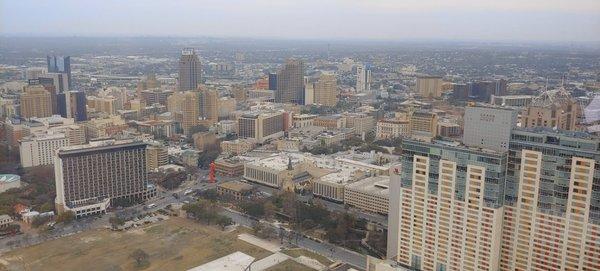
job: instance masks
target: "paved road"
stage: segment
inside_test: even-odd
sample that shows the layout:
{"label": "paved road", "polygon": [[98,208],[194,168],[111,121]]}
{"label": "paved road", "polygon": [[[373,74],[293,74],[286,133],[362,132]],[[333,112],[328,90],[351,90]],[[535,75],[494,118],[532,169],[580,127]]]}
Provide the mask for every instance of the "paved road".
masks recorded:
{"label": "paved road", "polygon": [[[366,256],[349,250],[335,245],[324,242],[318,242],[310,239],[298,234],[297,240],[294,244],[301,247],[338,261],[351,264],[363,269],[366,269]],[[248,217],[245,215],[232,210],[225,209],[223,214],[231,218],[235,223],[249,227],[253,227],[257,221]],[[274,229],[279,232],[279,228],[273,224],[268,223],[266,224]]]}

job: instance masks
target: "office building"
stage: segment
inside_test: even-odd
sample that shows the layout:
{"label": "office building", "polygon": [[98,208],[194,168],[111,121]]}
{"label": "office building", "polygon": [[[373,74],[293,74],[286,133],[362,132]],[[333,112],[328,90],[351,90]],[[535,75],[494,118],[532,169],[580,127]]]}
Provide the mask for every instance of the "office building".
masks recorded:
{"label": "office building", "polygon": [[254,140],[242,139],[235,139],[237,140],[227,141],[222,141],[220,144],[221,149],[223,153],[230,155],[241,155],[246,153],[250,151],[255,148],[254,147],[255,145]]}
{"label": "office building", "polygon": [[429,112],[425,111],[418,111],[410,113],[410,133],[412,137],[419,138],[425,140],[430,140],[438,135],[437,131],[438,117],[436,113]]}
{"label": "office building", "polygon": [[332,107],[336,105],[338,100],[337,80],[335,75],[329,74],[322,74],[319,79],[314,85],[314,103],[319,105],[328,106]]}
{"label": "office building", "polygon": [[271,90],[277,90],[277,74],[275,73],[269,73],[268,78],[268,89]]}
{"label": "office building", "polygon": [[346,185],[344,191],[344,204],[357,208],[363,211],[387,215],[389,210],[389,184],[390,180],[389,176],[377,176],[373,177],[369,177]]}
{"label": "office building", "polygon": [[47,73],[47,69],[42,67],[30,67],[25,70],[25,79],[26,81],[38,79],[39,76]]}
{"label": "office building", "polygon": [[72,81],[70,61],[70,56],[62,56],[64,57],[56,56],[47,56],[47,69],[48,73],[55,73],[66,74],[67,82],[66,86],[68,90],[72,88]]}
{"label": "office building", "polygon": [[22,93],[20,97],[21,111],[21,117],[25,118],[38,117],[47,117],[52,116],[52,98],[50,93],[41,85],[30,85],[25,87],[24,93]]}
{"label": "office building", "polygon": [[598,248],[598,239],[600,232],[600,186],[596,185],[600,179],[600,147],[598,139],[584,133],[552,130],[545,127],[526,130],[515,130],[511,136],[505,198],[501,264],[499,270],[600,270],[600,252]]}
{"label": "office building", "polygon": [[55,169],[56,191],[56,208],[59,214],[69,210],[74,212],[77,217],[104,212],[110,205],[110,200],[128,200],[134,202],[142,200],[147,196],[148,188],[146,157],[146,143],[129,141],[111,141],[98,142],[91,144],[61,148],[56,154],[54,163]]}
{"label": "office building", "polygon": [[70,91],[68,96],[70,100],[71,117],[75,119],[75,121],[79,122],[80,121],[86,121],[87,119],[86,97],[85,92],[81,91]]}
{"label": "office building", "polygon": [[278,70],[277,75],[277,88],[275,91],[275,101],[279,103],[287,103],[304,104],[304,64],[302,60],[294,59],[290,59],[286,61],[285,65]]}
{"label": "office building", "polygon": [[460,146],[443,143],[429,143],[405,138],[402,144],[401,168],[393,168],[391,172],[388,229],[388,257],[404,265],[419,270],[499,270],[500,246],[502,235],[503,195],[507,161],[507,153],[487,152]]}
{"label": "office building", "polygon": [[200,115],[200,105],[198,92],[194,91],[189,91],[184,93],[183,98],[181,102],[181,110],[182,116],[181,127],[185,133],[189,133],[190,129],[198,124]]}
{"label": "office building", "polygon": [[346,124],[345,128],[349,128],[353,129],[355,134],[362,136],[371,133],[373,133],[376,127],[376,121],[374,117],[363,113],[345,113],[341,115],[346,119]]}
{"label": "office building", "polygon": [[111,96],[98,97],[96,96],[90,96],[86,97],[87,102],[87,106],[89,107],[91,112],[101,112],[105,113],[109,115],[115,115],[117,112],[116,102],[116,98]]}
{"label": "office building", "polygon": [[294,128],[301,128],[313,126],[314,122],[318,115],[308,114],[294,114],[292,117],[292,123]]}
{"label": "office building", "polygon": [[144,90],[140,92],[141,100],[147,105],[159,104],[163,105],[167,105],[167,101],[169,96],[173,94],[175,92],[172,90],[167,90],[154,89],[150,90]]}
{"label": "office building", "polygon": [[305,83],[304,96],[305,105],[310,105],[315,104],[315,84],[313,83]]}
{"label": "office building", "polygon": [[81,123],[85,128],[85,133],[87,140],[102,138],[109,138],[117,135],[121,133],[129,127],[126,122],[120,115],[114,115],[101,118],[95,118],[88,121]]}
{"label": "office building", "polygon": [[552,90],[543,92],[541,95],[533,99],[531,103],[521,114],[521,127],[531,128],[536,127],[545,127],[554,128],[562,130],[578,130],[577,118],[578,119],[579,106],[576,102],[566,90],[561,88],[561,89]]}
{"label": "office building", "polygon": [[199,117],[203,120],[205,124],[209,124],[211,125],[218,122],[219,114],[218,104],[219,96],[217,91],[213,90],[203,89],[198,92],[199,112]]}
{"label": "office building", "polygon": [[370,67],[369,67],[365,65],[359,65],[358,67],[357,65],[356,86],[356,92],[362,93],[363,92],[370,92],[371,88],[371,86],[372,76]]}
{"label": "office building", "polygon": [[168,151],[167,147],[163,146],[159,144],[151,144],[146,147],[147,167],[147,172],[156,170],[160,167],[169,164]]}
{"label": "office building", "polygon": [[63,126],[54,127],[33,133],[25,137],[20,140],[20,158],[21,166],[25,168],[52,164],[54,161],[54,155],[55,151],[62,147],[84,144],[86,140],[84,127],[76,125],[69,125]]}
{"label": "office building", "polygon": [[319,115],[313,121],[313,125],[316,126],[323,127],[327,129],[339,129],[347,127],[347,118],[340,115],[329,115],[325,116]]}
{"label": "office building", "polygon": [[410,121],[404,121],[392,119],[386,120],[381,120],[377,122],[376,129],[376,139],[389,139],[403,137],[410,135]]}
{"label": "office building", "polygon": [[70,90],[71,88],[69,86],[68,75],[63,73],[47,73],[45,74],[39,75],[37,79],[36,79],[39,83],[40,84],[45,86],[46,87],[53,86],[57,94],[65,92]]}
{"label": "office building", "polygon": [[260,113],[251,113],[243,114],[238,120],[238,136],[241,138],[253,139],[262,144],[263,143],[268,140],[283,137],[284,133],[284,112],[262,112]]}
{"label": "office building", "polygon": [[297,155],[280,153],[269,157],[245,163],[243,179],[271,187],[285,190],[290,189],[293,191],[294,184],[310,179],[310,175],[306,172],[311,165],[310,163],[306,161],[302,155]]}
{"label": "office building", "polygon": [[200,61],[193,48],[187,48],[182,50],[182,54],[179,61],[179,90],[182,91],[192,90],[196,90],[199,85],[202,81],[201,80],[202,69]]}
{"label": "office building", "polygon": [[489,102],[492,96],[501,96],[506,95],[507,91],[507,81],[504,79],[497,79],[493,80],[482,81],[482,80],[470,82],[464,84],[453,84],[453,98],[457,100],[467,100],[485,102]]}
{"label": "office building", "polygon": [[213,132],[199,132],[193,134],[192,137],[194,145],[195,148],[200,151],[212,150],[217,149],[218,144],[217,141],[216,134]]}
{"label": "office building", "polygon": [[229,197],[235,200],[241,200],[245,197],[249,196],[252,192],[254,188],[251,184],[245,183],[238,181],[228,181],[230,182],[220,183],[217,187],[217,194],[222,197]]}
{"label": "office building", "polygon": [[418,76],[416,82],[416,91],[421,97],[428,98],[437,98],[441,97],[442,93],[442,86],[443,82],[442,77],[438,76]]}
{"label": "office building", "polygon": [[517,124],[518,111],[509,108],[481,106],[467,106],[465,109],[463,143],[468,146],[499,151],[504,151],[508,150],[511,131]]}
{"label": "office building", "polygon": [[220,176],[225,176],[236,177],[244,175],[244,165],[246,161],[239,158],[239,157],[235,156],[230,158],[223,159],[219,159],[215,161],[215,173]]}

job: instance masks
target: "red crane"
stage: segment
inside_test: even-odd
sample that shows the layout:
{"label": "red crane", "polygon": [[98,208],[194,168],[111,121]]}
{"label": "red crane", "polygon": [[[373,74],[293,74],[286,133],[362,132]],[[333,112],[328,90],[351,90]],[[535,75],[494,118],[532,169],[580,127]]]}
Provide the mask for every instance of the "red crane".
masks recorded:
{"label": "red crane", "polygon": [[215,166],[216,168],[214,161],[210,163],[209,180],[210,183],[215,183]]}

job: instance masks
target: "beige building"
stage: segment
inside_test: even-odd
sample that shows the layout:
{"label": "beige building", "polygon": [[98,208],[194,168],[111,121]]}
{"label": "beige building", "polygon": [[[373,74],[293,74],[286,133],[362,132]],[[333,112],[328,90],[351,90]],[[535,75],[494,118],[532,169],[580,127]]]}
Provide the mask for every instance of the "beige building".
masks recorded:
{"label": "beige building", "polygon": [[238,120],[238,136],[241,138],[254,139],[259,143],[263,143],[267,140],[281,138],[284,134],[284,112],[258,112],[256,113],[251,113],[243,114]]}
{"label": "beige building", "polygon": [[54,155],[55,151],[62,147],[78,145],[84,144],[86,140],[85,138],[84,127],[77,125],[71,125],[64,127],[55,127],[48,130],[37,132],[24,137],[20,142],[20,159],[22,167],[32,167],[44,165],[51,165],[54,161]]}
{"label": "beige building", "polygon": [[352,128],[355,134],[359,135],[363,135],[374,132],[376,125],[376,121],[374,117],[363,113],[347,113],[342,115],[346,120],[346,128]]}
{"label": "beige building", "polygon": [[320,105],[333,107],[337,104],[338,100],[337,80],[335,75],[329,74],[322,74],[319,79],[314,85],[314,103]]}
{"label": "beige building", "polygon": [[222,152],[227,154],[234,155],[239,155],[244,154],[254,149],[255,144],[253,140],[243,139],[235,139],[237,140],[229,141],[222,141],[220,144]]}
{"label": "beige building", "polygon": [[556,128],[562,130],[577,130],[577,122],[579,111],[580,113],[579,106],[566,90],[562,89],[558,89],[556,90],[546,91],[538,97],[534,98],[530,105],[521,113],[521,127],[543,127]]}
{"label": "beige building", "polygon": [[376,131],[376,139],[386,139],[402,137],[409,136],[410,134],[410,121],[404,121],[389,119],[391,120],[382,120],[377,122]]}
{"label": "beige building", "polygon": [[168,152],[167,147],[157,144],[155,145],[149,145],[146,149],[147,167],[147,171],[152,171],[156,170],[160,167],[168,164],[169,162]]}
{"label": "beige building", "polygon": [[221,119],[229,119],[230,115],[230,113],[236,110],[237,103],[235,99],[228,97],[223,97],[218,100],[218,105],[217,107],[219,112],[218,114],[218,118]]}
{"label": "beige building", "polygon": [[[208,89],[201,89],[198,94],[199,110],[199,117],[206,123],[211,125],[218,122],[219,116],[219,95],[216,90]],[[231,101],[235,101],[232,98]]]}
{"label": "beige building", "polygon": [[346,118],[340,115],[331,115],[327,116],[319,116],[314,119],[313,124],[315,126],[323,127],[327,129],[338,129],[347,127],[346,122]]}
{"label": "beige building", "polygon": [[423,111],[415,111],[410,116],[410,133],[412,137],[418,138],[426,140],[430,140],[438,135],[437,129],[438,125],[438,117],[436,113],[429,112]]}
{"label": "beige building", "polygon": [[419,95],[423,97],[430,98],[436,98],[441,97],[442,93],[442,86],[443,82],[442,77],[436,76],[421,76],[417,77],[416,84],[416,90]]}
{"label": "beige building", "polygon": [[314,121],[317,117],[317,115],[309,114],[294,114],[292,117],[293,127],[296,128],[301,128],[306,127],[313,126],[314,122]]}
{"label": "beige building", "polygon": [[87,105],[89,110],[93,112],[103,112],[107,114],[112,115],[116,114],[117,110],[117,108],[116,104],[117,100],[115,97],[109,96],[100,97],[92,96],[88,96],[86,97],[87,101]]}
{"label": "beige building", "polygon": [[289,189],[293,190],[294,184],[310,179],[310,175],[308,175],[307,170],[312,167],[311,163],[306,161],[302,155],[280,153],[276,155],[246,163],[244,167],[244,179],[253,182],[280,189],[289,190]]}
{"label": "beige building", "polygon": [[98,138],[102,138],[111,137],[118,134],[127,129],[127,123],[118,115],[108,116],[110,117],[92,119],[82,124],[85,128],[85,134],[88,140]]}
{"label": "beige building", "polygon": [[237,181],[229,181],[231,182],[220,183],[217,187],[217,194],[221,196],[227,196],[232,198],[236,200],[241,200],[245,197],[251,194],[253,190],[253,186],[250,184]]}
{"label": "beige building", "polygon": [[369,212],[387,215],[389,210],[389,184],[390,180],[389,176],[378,176],[374,177],[369,177],[359,181],[346,185],[344,191],[344,204]]}
{"label": "beige building", "polygon": [[244,175],[244,165],[246,161],[243,160],[238,157],[234,157],[226,159],[219,159],[215,161],[215,171],[217,175],[235,177]]}
{"label": "beige building", "polygon": [[52,98],[50,93],[41,85],[30,85],[25,87],[24,92],[20,97],[21,111],[20,116],[24,118],[39,117],[48,117],[52,116]]}
{"label": "beige building", "polygon": [[181,105],[182,119],[181,123],[181,127],[186,134],[189,132],[189,129],[199,124],[200,111],[199,104],[199,97],[198,92],[194,91],[189,91],[184,93],[184,99]]}
{"label": "beige building", "polygon": [[186,97],[185,92],[176,92],[167,97],[167,110],[172,113],[181,112],[182,112],[182,109],[183,103],[186,99]]}

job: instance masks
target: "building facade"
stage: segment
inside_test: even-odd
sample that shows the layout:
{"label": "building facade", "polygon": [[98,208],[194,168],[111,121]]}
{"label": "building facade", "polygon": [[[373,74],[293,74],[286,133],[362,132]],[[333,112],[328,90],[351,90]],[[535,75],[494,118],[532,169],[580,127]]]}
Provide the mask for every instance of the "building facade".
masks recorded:
{"label": "building facade", "polygon": [[468,146],[489,149],[499,151],[507,151],[509,143],[511,131],[517,124],[518,112],[509,108],[497,107],[475,106],[467,106],[465,109],[463,143]]}
{"label": "building facade", "polygon": [[287,103],[304,104],[304,65],[303,61],[296,59],[289,59],[282,68],[279,69],[276,77],[277,85],[275,93],[275,101],[279,103]]}
{"label": "building facade", "polygon": [[338,100],[337,81],[335,75],[329,74],[322,74],[319,79],[314,85],[314,103],[319,105],[328,106],[332,107],[336,105]]}
{"label": "building facade", "polygon": [[202,70],[201,62],[196,54],[194,49],[190,48],[185,48],[182,52],[179,62],[179,90],[182,91],[192,90],[196,90],[201,82]]}

